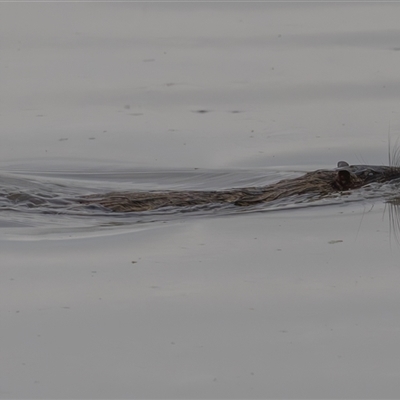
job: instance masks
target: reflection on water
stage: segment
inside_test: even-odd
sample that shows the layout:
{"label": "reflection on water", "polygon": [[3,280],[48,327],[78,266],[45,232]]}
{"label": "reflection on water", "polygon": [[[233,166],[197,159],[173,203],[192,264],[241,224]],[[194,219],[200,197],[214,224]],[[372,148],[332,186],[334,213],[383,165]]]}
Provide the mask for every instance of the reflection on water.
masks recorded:
{"label": "reflection on water", "polygon": [[[286,178],[302,175],[288,172],[251,170],[178,170],[164,171],[144,170],[134,173],[125,169],[72,171],[67,169],[56,172],[41,171],[37,173],[25,170],[9,173],[3,173],[0,177],[1,186],[0,193],[0,228],[26,228],[24,233],[45,231],[49,233],[82,231],[93,232],[103,229],[131,228],[157,222],[162,223],[183,218],[194,217],[250,213],[328,205],[341,204],[358,201],[374,201],[385,198],[390,204],[397,204],[399,200],[395,196],[398,191],[399,183],[373,184],[352,192],[336,193],[329,197],[324,198],[311,194],[278,199],[271,202],[245,207],[239,207],[232,204],[211,204],[183,207],[167,207],[149,211],[124,213],[112,212],[104,207],[93,204],[80,204],[79,199],[89,194],[103,194],[114,191],[207,190],[264,186]],[[397,206],[389,211],[391,221],[398,221]],[[400,231],[397,224],[394,232]]]}

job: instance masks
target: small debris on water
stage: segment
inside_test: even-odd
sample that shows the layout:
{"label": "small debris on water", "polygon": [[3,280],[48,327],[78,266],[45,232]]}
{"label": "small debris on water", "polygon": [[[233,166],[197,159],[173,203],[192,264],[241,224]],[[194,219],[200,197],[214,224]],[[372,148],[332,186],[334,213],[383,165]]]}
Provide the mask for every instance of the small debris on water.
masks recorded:
{"label": "small debris on water", "polygon": [[327,243],[331,244],[341,243],[344,241],[342,240],[332,240]]}
{"label": "small debris on water", "polygon": [[202,109],[198,110],[195,110],[191,112],[203,114],[211,112],[210,110]]}

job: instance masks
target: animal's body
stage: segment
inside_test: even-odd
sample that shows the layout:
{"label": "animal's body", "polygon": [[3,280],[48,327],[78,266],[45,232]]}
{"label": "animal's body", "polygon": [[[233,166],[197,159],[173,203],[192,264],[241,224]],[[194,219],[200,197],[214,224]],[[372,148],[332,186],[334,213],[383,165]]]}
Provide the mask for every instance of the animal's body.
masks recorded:
{"label": "animal's body", "polygon": [[400,178],[400,167],[357,165],[351,166],[341,160],[335,170],[319,170],[307,173],[301,177],[290,179],[285,179],[267,186],[229,189],[217,191],[160,191],[138,192],[112,192],[104,194],[89,195],[79,199],[80,203],[84,204],[101,206],[115,212],[138,212],[152,210],[167,207],[186,207],[213,204],[232,204],[238,206],[249,206],[259,203],[270,202],[278,199],[309,194],[320,198],[337,193],[359,188],[374,182],[383,182]]}

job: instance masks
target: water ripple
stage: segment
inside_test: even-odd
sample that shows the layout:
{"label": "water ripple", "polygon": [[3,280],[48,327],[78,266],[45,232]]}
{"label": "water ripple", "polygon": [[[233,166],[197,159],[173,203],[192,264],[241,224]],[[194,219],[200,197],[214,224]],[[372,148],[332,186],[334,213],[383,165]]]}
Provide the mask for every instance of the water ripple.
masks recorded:
{"label": "water ripple", "polygon": [[25,232],[75,232],[79,231],[94,232],[105,229],[142,228],[143,224],[160,223],[191,217],[216,216],[294,209],[316,206],[343,204],[358,201],[375,201],[379,199],[389,199],[397,195],[400,184],[371,185],[351,192],[337,193],[325,198],[308,194],[279,199],[272,202],[246,207],[238,207],[231,204],[211,204],[187,207],[165,207],[161,209],[141,212],[121,213],[112,212],[101,206],[79,204],[78,199],[89,194],[99,194],[115,191],[156,190],[219,190],[238,187],[263,186],[288,178],[302,175],[302,173],[276,171],[244,170],[233,171],[229,170],[209,171],[203,170],[155,171],[150,170],[135,172],[120,169],[109,171],[65,171],[50,172],[14,171],[0,175],[0,229],[18,228]]}

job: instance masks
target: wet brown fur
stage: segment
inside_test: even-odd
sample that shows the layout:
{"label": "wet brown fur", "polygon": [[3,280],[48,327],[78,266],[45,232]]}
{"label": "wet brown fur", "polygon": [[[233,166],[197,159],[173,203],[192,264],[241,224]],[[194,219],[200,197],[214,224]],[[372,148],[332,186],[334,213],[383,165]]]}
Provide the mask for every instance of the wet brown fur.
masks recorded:
{"label": "wet brown fur", "polygon": [[318,170],[293,179],[286,179],[273,184],[262,187],[241,188],[217,191],[194,191],[114,192],[101,195],[89,195],[79,199],[80,203],[101,206],[115,212],[136,212],[147,211],[167,207],[183,207],[212,204],[233,204],[237,206],[248,206],[266,202],[270,202],[278,199],[307,194],[323,197],[334,193],[357,188],[363,186],[363,181],[354,174],[346,170]]}

